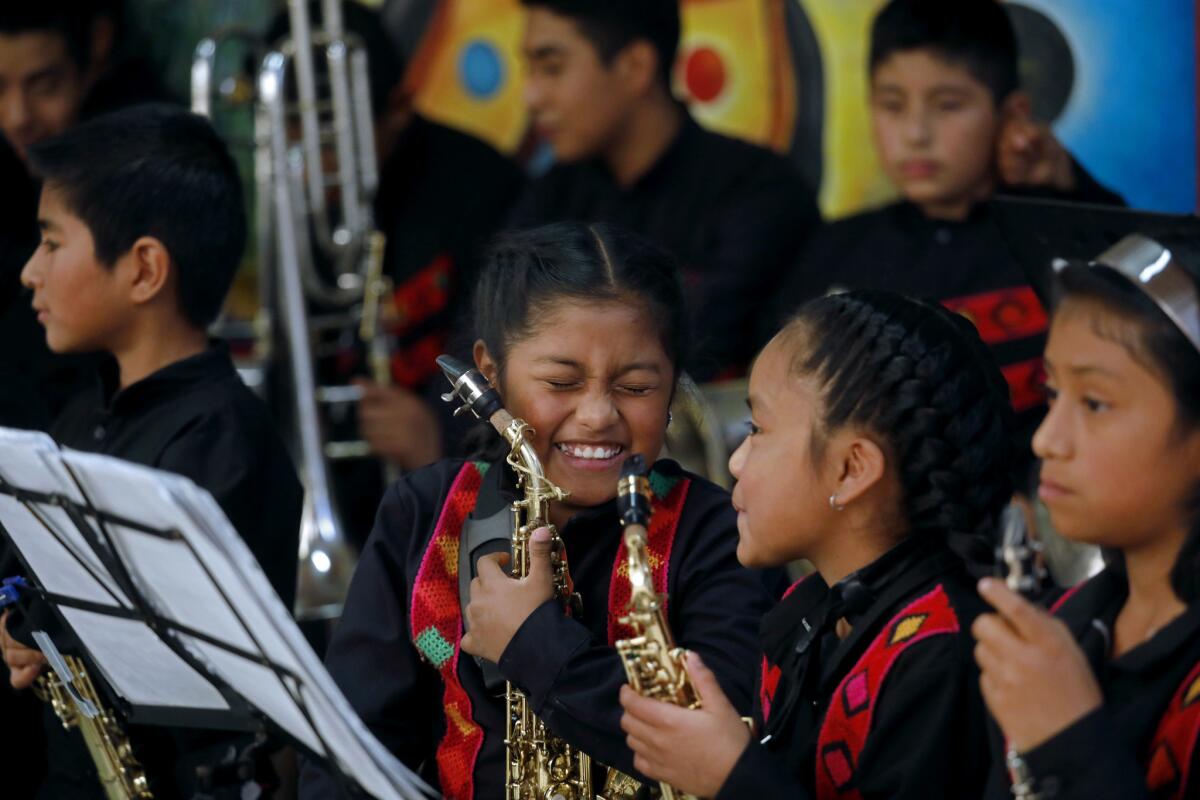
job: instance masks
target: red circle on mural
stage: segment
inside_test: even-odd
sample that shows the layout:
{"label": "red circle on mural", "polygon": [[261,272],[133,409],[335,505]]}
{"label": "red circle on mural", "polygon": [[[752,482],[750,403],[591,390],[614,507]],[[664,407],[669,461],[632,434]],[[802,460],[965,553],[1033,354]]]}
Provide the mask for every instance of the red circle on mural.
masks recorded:
{"label": "red circle on mural", "polygon": [[688,55],[685,65],[685,83],[689,94],[695,99],[701,102],[710,102],[719,96],[725,87],[726,73],[722,57],[711,47],[698,47]]}

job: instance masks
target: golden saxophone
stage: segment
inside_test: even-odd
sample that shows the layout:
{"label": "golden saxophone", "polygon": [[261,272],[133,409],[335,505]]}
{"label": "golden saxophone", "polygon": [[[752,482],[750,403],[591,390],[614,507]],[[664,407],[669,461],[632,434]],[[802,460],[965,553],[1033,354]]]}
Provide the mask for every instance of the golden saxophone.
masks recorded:
{"label": "golden saxophone", "polygon": [[[650,487],[644,457],[634,454],[625,461],[619,483],[617,500],[627,553],[628,578],[632,587],[629,610],[619,621],[631,628],[636,635],[616,642],[630,685],[641,695],[687,708],[700,708],[701,699],[685,665],[686,650],[676,646],[663,611],[662,598],[655,592],[647,550],[647,527],[652,512]],[[691,797],[660,781],[661,796],[666,800],[673,800]]]}
{"label": "golden saxophone", "polygon": [[71,674],[71,683],[77,696],[97,712],[91,718],[81,710],[75,698],[52,669],[38,678],[34,690],[40,699],[50,704],[66,730],[76,726],[82,735],[89,753],[95,765],[106,797],[110,800],[152,800],[144,770],[133,753],[132,748],[114,713],[103,706],[93,683],[82,661],[74,656],[62,656]]}
{"label": "golden saxophone", "polygon": [[[442,398],[447,402],[463,401],[463,406],[455,411],[456,415],[468,411],[491,424],[510,445],[507,464],[515,471],[525,499],[513,503],[512,574],[515,578],[525,577],[529,570],[529,537],[539,527],[549,527],[551,538],[551,561],[555,594],[566,609],[578,608],[578,596],[571,591],[562,541],[548,517],[550,501],[565,499],[566,493],[546,478],[542,466],[530,440],[532,429],[522,420],[516,419],[504,408],[496,391],[479,372],[447,356],[440,356],[437,362],[454,388]],[[588,755],[550,733],[530,708],[528,698],[508,682],[505,691],[507,710],[506,739],[506,782],[505,797],[509,800],[592,800],[592,762]]]}

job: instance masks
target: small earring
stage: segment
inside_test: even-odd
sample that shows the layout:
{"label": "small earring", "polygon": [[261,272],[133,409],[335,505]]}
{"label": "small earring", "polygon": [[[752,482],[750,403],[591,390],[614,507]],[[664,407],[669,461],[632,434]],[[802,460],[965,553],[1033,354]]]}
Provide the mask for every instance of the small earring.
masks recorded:
{"label": "small earring", "polygon": [[667,426],[669,427],[672,423],[673,419],[673,415],[672,412],[668,411],[667,418]]}
{"label": "small earring", "polygon": [[844,510],[845,506],[837,502],[837,493],[832,493],[829,498],[829,504],[830,508],[834,510],[839,512]]}

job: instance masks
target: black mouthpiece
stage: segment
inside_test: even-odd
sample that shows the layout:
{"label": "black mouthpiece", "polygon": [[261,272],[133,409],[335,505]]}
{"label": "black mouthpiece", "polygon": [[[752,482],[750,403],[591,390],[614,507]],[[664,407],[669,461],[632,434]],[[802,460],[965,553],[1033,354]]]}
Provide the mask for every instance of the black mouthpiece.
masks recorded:
{"label": "black mouthpiece", "polygon": [[455,409],[454,415],[458,416],[468,412],[483,420],[488,420],[497,411],[503,407],[499,394],[487,381],[481,373],[463,362],[448,355],[441,355],[435,360],[452,386],[451,391],[442,395],[443,401],[450,403],[461,402],[462,406]]}
{"label": "black mouthpiece", "polygon": [[470,369],[469,365],[449,355],[444,354],[437,357],[436,362],[449,382],[453,385],[457,383],[460,377]]}
{"label": "black mouthpiece", "polygon": [[645,458],[639,454],[633,454],[624,461],[618,485],[617,505],[622,527],[629,524],[648,525],[652,510],[652,495],[647,474]]}
{"label": "black mouthpiece", "polygon": [[623,464],[621,472],[621,478],[627,478],[633,476],[645,476],[647,469],[644,456],[640,454],[633,454],[626,458]]}

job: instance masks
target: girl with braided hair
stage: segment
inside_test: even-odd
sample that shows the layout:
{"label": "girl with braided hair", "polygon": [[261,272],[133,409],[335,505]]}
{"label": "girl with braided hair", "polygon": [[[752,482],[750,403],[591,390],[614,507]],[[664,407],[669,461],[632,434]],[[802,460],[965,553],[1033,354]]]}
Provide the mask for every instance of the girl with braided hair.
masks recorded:
{"label": "girl with braided hair", "polygon": [[883,292],[853,292],[811,300],[759,355],[750,378],[751,435],[730,459],[739,532],[738,558],[746,566],[778,565],[806,557],[817,572],[794,586],[761,623],[762,666],[754,734],[741,722],[696,654],[688,657],[704,706],[691,711],[622,691],[623,722],[638,770],[698,796],[819,798],[964,798],[981,796],[989,758],[985,718],[968,628],[983,607],[972,577],[992,561],[987,539],[1011,493],[1011,414],[1003,379],[968,320],[944,309]]}
{"label": "girl with braided hair", "polygon": [[983,697],[1004,735],[1006,759],[995,761],[987,798],[1058,798],[1062,800],[1177,800],[1200,797],[1200,274],[1200,250],[1194,241],[1154,240],[1133,234],[1090,262],[1068,264],[1057,276],[1059,293],[1046,350],[1049,413],[1033,438],[1034,451],[1042,461],[1039,493],[1057,530],[1067,538],[1101,546],[1107,567],[1066,595],[1048,615],[991,580],[980,591],[997,612],[981,616],[975,623]]}

